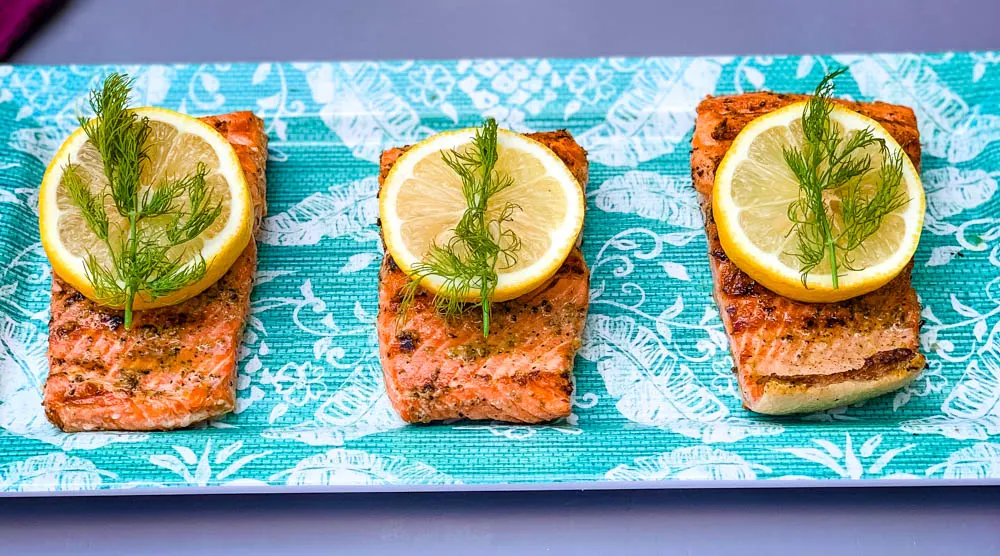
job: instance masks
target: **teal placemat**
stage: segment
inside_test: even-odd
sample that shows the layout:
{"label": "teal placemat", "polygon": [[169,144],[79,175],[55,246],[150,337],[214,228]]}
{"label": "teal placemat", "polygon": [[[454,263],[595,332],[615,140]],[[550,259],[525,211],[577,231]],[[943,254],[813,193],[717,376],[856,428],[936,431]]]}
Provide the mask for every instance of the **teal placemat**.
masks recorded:
{"label": "teal placemat", "polygon": [[[394,62],[83,67],[0,67],[0,428],[0,491],[121,489],[155,487],[320,487],[528,484],[640,481],[669,486],[681,481],[870,480],[1000,479],[1000,325],[1000,205],[995,198],[1000,171],[1000,53],[923,55]],[[137,101],[201,115],[251,109],[264,117],[271,140],[267,175],[269,212],[260,237],[260,264],[249,323],[240,353],[237,412],[197,429],[151,434],[61,433],[46,421],[40,404],[46,366],[49,269],[37,235],[37,188],[47,163],[70,131],[87,92],[113,69],[137,77]],[[930,365],[919,380],[902,391],[856,406],[782,420],[755,416],[740,408],[722,326],[713,303],[705,240],[689,174],[690,140],[697,102],[704,96],[758,90],[809,92],[828,69],[839,64],[851,69],[838,83],[839,96],[911,105],[920,121],[928,215],[913,277],[924,307],[921,343]],[[577,364],[574,415],[561,422],[536,427],[466,422],[408,427],[395,416],[384,394],[374,331],[377,269],[381,255],[376,222],[377,161],[381,149],[415,142],[434,132],[478,124],[487,115],[518,131],[568,128],[588,151],[591,167],[584,251],[593,272],[591,316]]]}

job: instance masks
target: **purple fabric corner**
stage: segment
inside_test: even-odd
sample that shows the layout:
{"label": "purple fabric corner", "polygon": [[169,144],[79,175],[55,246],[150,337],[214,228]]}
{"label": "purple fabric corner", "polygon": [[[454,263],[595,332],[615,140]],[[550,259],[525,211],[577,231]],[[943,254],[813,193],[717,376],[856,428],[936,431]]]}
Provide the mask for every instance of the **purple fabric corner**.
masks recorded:
{"label": "purple fabric corner", "polygon": [[41,16],[48,12],[45,8],[52,4],[52,0],[0,0],[0,60],[7,56],[15,43],[32,28],[34,22]]}

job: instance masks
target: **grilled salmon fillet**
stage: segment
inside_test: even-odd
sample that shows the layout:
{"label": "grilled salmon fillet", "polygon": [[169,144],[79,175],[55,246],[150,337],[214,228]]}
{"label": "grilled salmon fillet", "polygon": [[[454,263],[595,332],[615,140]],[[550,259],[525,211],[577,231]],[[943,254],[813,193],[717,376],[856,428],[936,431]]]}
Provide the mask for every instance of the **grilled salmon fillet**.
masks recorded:
{"label": "grilled salmon fillet", "polygon": [[[521,423],[539,423],[567,416],[571,413],[572,375],[575,353],[579,348],[589,303],[589,271],[579,249],[574,249],[557,273],[544,285],[522,297],[493,305],[490,336],[483,338],[481,312],[474,308],[446,321],[435,308],[431,294],[419,293],[403,319],[399,314],[402,291],[410,280],[387,253],[379,273],[379,312],[377,321],[379,349],[388,396],[397,412],[407,422],[423,422],[459,418],[496,420]],[[563,160],[584,190],[589,176],[586,153],[566,131],[528,134],[549,147]],[[381,159],[380,184],[405,148],[385,151]]]}
{"label": "grilled salmon fillet", "polygon": [[[85,297],[54,274],[52,278],[51,310],[48,357],[50,369],[44,389],[43,403],[48,420],[66,432],[105,430],[163,430],[180,428],[230,412],[235,406],[236,354],[250,305],[250,294],[257,263],[257,244],[252,240],[226,274],[206,291],[178,305],[136,312],[131,330],[124,329],[122,311],[102,307]],[[249,111],[202,118],[225,136],[236,150],[250,189],[255,213],[254,236],[266,211],[265,194],[265,166],[267,154],[267,139],[262,121]]]}
{"label": "grilled salmon fillet", "polygon": [[[729,340],[743,402],[750,410],[773,415],[821,410],[852,403],[898,389],[915,379],[925,365],[925,358],[919,351],[920,305],[910,280],[912,264],[882,288],[865,295],[836,303],[804,303],[785,298],[756,283],[729,260],[721,246],[712,213],[712,193],[716,169],[737,134],[755,117],[809,97],[768,93],[753,93],[735,96],[707,98],[698,106],[691,161],[693,183],[699,195],[705,223],[716,300]],[[879,103],[835,101],[877,121],[896,139],[917,168],[920,164],[920,144],[915,114],[907,107]]]}

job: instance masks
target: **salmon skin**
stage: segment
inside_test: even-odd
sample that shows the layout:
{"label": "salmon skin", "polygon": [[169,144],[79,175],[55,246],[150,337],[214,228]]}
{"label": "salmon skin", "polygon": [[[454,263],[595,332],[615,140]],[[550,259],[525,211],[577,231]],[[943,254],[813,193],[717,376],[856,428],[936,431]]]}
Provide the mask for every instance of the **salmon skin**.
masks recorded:
{"label": "salmon skin", "polygon": [[[513,300],[493,305],[489,337],[483,337],[481,311],[472,308],[447,321],[435,308],[432,294],[419,292],[403,319],[399,313],[403,289],[411,280],[386,253],[379,274],[379,312],[377,322],[380,357],[388,396],[394,408],[406,422],[426,422],[460,418],[528,423],[545,422],[570,415],[573,386],[572,375],[575,353],[579,348],[589,303],[589,271],[580,250],[576,247],[554,276],[537,290]],[[585,190],[588,177],[586,153],[566,131],[528,134],[547,146],[561,158]],[[385,150],[381,159],[380,184],[404,149]]]}
{"label": "salmon skin", "polygon": [[[752,93],[735,96],[707,98],[698,106],[691,161],[693,183],[699,195],[705,223],[714,288],[713,292],[727,333],[744,404],[753,411],[770,414],[783,414],[821,410],[853,403],[900,388],[916,378],[925,365],[925,358],[919,351],[920,305],[910,280],[912,264],[882,288],[865,295],[835,303],[803,303],[780,296],[752,280],[728,259],[720,243],[712,212],[712,191],[717,167],[737,134],[754,118],[809,97],[768,93]],[[920,164],[920,146],[916,118],[911,108],[881,103],[835,102],[878,121],[899,144],[918,169]]]}
{"label": "salmon skin", "polygon": [[[135,431],[176,429],[226,414],[235,408],[236,353],[249,310],[251,290],[257,263],[257,244],[252,240],[225,275],[202,293],[178,305],[135,312],[131,330],[123,328],[123,312],[98,305],[53,274],[48,357],[50,370],[44,389],[43,407],[50,421],[65,432],[108,430]],[[268,143],[262,120],[248,111],[202,118],[226,137],[237,153],[251,193],[254,209],[254,237],[265,213],[265,167]]]}

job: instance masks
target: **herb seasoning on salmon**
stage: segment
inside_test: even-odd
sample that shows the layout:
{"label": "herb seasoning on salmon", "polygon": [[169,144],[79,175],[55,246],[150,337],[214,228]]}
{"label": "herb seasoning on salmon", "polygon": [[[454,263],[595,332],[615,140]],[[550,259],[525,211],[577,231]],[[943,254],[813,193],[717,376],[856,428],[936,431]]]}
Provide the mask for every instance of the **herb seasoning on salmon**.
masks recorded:
{"label": "herb seasoning on salmon", "polygon": [[[914,380],[925,366],[925,359],[919,350],[920,305],[910,280],[912,262],[882,287],[863,295],[830,303],[801,302],[779,295],[759,284],[734,264],[722,246],[713,207],[713,186],[719,166],[737,135],[754,119],[810,97],[759,92],[726,97],[709,97],[698,105],[691,160],[692,176],[703,210],[714,287],[713,292],[729,341],[744,404],[751,410],[772,415],[812,411],[849,404],[897,389]],[[920,165],[919,133],[915,116],[910,108],[877,102],[867,103],[830,100],[878,122],[899,145],[916,168]]]}
{"label": "herb seasoning on salmon", "polygon": [[[589,303],[589,270],[578,247],[573,247],[553,275],[529,292],[511,299],[491,304],[489,334],[484,337],[483,312],[473,305],[450,315],[439,310],[433,294],[419,289],[408,299],[414,281],[387,253],[379,273],[379,313],[377,322],[380,355],[389,398],[403,419],[409,422],[426,422],[459,418],[496,420],[523,423],[538,423],[568,416],[571,410],[573,360],[580,344]],[[527,137],[549,148],[569,170],[581,192],[587,182],[588,166],[585,152],[566,131],[529,134]],[[384,184],[387,175],[407,148],[386,150],[381,157],[380,183]]]}
{"label": "herb seasoning on salmon", "polygon": [[[54,273],[52,281],[51,316],[49,327],[49,375],[45,384],[43,403],[47,417],[63,431],[126,430],[163,430],[179,428],[228,413],[235,407],[236,355],[249,308],[251,290],[257,263],[257,246],[252,239],[221,278],[199,294],[178,304],[135,312],[130,328],[126,330],[123,310],[108,308],[87,298]],[[252,198],[252,234],[256,231],[265,212],[265,164],[268,144],[262,121],[249,111],[202,118],[228,140],[237,155]]]}

